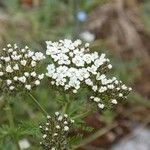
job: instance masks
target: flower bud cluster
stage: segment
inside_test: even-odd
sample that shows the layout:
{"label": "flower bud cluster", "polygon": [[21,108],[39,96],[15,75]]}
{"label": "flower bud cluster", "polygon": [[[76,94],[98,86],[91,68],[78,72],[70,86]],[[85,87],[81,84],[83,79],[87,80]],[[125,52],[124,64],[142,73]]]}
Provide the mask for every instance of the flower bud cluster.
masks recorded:
{"label": "flower bud cluster", "polygon": [[57,87],[60,87],[67,91],[72,91],[73,93],[77,93],[77,92],[81,87],[85,87],[85,85],[93,92],[93,96],[89,98],[95,103],[96,103],[99,108],[103,109],[105,106],[105,104],[117,104],[117,100],[119,99],[126,98],[126,97],[131,89],[132,88],[128,88],[114,77],[112,79],[108,79],[106,75],[106,74],[112,67],[108,58],[106,58],[104,53],[103,52],[100,56],[97,52],[89,52],[89,42],[84,45],[82,44],[81,40],[77,40],[73,42],[70,40],[64,39],[66,40],[60,40],[56,42],[47,41],[47,48],[46,55],[50,56],[53,62],[47,66],[47,71],[46,75],[50,78],[51,82],[51,84]]}
{"label": "flower bud cluster", "polygon": [[6,48],[3,49],[1,54],[0,57],[0,87],[2,92],[12,92],[27,89],[25,90],[30,90],[34,87],[38,86],[43,78],[44,78],[44,74],[39,74],[37,71],[37,67],[42,60],[46,58],[45,57],[42,52],[34,52],[30,50],[27,46],[24,48],[19,48],[15,43],[14,45],[8,44]]}
{"label": "flower bud cluster", "polygon": [[67,141],[68,134],[71,128],[73,123],[74,123],[74,120],[69,119],[68,115],[66,114],[62,115],[58,112],[55,112],[55,115],[53,117],[49,116],[47,116],[47,121],[46,123],[39,126],[40,129],[42,134],[42,142],[41,140],[40,145],[46,150],[66,150],[68,143],[68,139]]}

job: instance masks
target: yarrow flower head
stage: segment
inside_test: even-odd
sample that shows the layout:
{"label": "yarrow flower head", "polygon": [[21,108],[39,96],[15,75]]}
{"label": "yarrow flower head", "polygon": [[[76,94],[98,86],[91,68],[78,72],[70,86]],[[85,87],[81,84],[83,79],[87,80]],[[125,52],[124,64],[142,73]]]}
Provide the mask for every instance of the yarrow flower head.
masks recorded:
{"label": "yarrow flower head", "polygon": [[41,140],[40,144],[45,150],[66,150],[66,149],[68,146],[68,134],[70,131],[74,122],[74,120],[69,119],[68,115],[66,114],[62,115],[58,112],[55,112],[55,114],[52,118],[51,116],[47,116],[47,121],[46,123],[39,126],[40,130],[42,134],[42,142]]}
{"label": "yarrow flower head", "polygon": [[19,48],[15,43],[14,45],[8,44],[6,48],[3,49],[1,54],[0,57],[0,90],[3,92],[7,93],[11,93],[15,91],[26,90],[30,90],[35,87],[39,85],[41,81],[44,77],[44,74],[39,74],[37,71],[37,67],[41,61],[41,60],[45,59],[45,56],[40,52],[34,52],[30,50],[27,46],[24,48]]}
{"label": "yarrow flower head", "polygon": [[72,90],[75,94],[80,87],[82,83],[93,86],[91,79],[93,75],[97,74],[98,69],[104,65],[102,64],[106,64],[108,63],[108,59],[106,59],[104,54],[103,54],[99,56],[97,52],[91,53],[87,52],[89,51],[89,45],[87,42],[83,47],[81,40],[77,40],[73,42],[70,40],[64,39],[66,40],[60,40],[59,42],[55,42],[47,41],[47,49],[46,54],[51,56],[53,63],[49,64],[47,68],[47,73],[46,75],[51,78],[51,83],[57,86],[61,86],[62,87],[66,90]]}
{"label": "yarrow flower head", "polygon": [[117,80],[116,77],[110,78],[109,79],[106,75],[109,70],[112,69],[112,65],[110,64],[110,60],[108,59],[104,53],[100,54],[97,53],[99,52],[90,52],[89,49],[89,43],[87,43],[83,45],[81,40],[77,40],[73,42],[70,40],[64,39],[66,40],[60,40],[57,42],[46,41],[47,46],[46,55],[50,56],[52,60],[52,64],[51,62],[47,67],[47,71],[46,75],[48,76],[50,80],[52,85],[54,86],[63,88],[66,91],[71,91],[76,94],[78,90],[82,87],[88,87],[93,94],[90,98],[94,104],[95,104],[99,107],[98,108],[102,109],[107,105],[117,104],[118,100],[125,98],[129,93],[130,90],[131,92],[131,88],[129,88],[120,81]]}

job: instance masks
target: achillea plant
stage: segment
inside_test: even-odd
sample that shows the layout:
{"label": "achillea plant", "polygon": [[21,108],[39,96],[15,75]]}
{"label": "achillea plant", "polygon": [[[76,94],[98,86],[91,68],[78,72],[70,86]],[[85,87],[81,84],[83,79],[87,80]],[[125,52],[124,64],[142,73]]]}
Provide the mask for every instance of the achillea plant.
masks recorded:
{"label": "achillea plant", "polygon": [[30,50],[27,46],[24,48],[20,48],[15,44],[13,45],[9,44],[8,43],[7,48],[4,48],[0,57],[0,91],[4,93],[14,93],[20,92],[24,90],[29,90],[29,91],[40,84],[41,80],[44,78],[44,74],[43,73],[39,74],[37,71],[37,67],[42,60],[46,58],[45,57],[42,52],[34,52]]}
{"label": "achillea plant", "polygon": [[41,146],[46,150],[64,150],[68,149],[68,134],[72,127],[72,125],[74,122],[74,120],[69,119],[68,115],[66,114],[62,115],[58,112],[55,112],[55,116],[51,117],[52,116],[47,116],[47,121],[46,123],[39,126],[40,129],[43,136],[42,137],[42,142],[40,142]]}
{"label": "achillea plant", "polygon": [[[40,125],[40,130],[42,134],[42,140],[40,144],[46,150],[66,150],[70,149],[71,144],[69,142],[69,131],[74,128],[82,122],[84,118],[88,113],[84,111],[92,112],[94,111],[93,106],[99,110],[103,109],[118,103],[120,100],[128,98],[126,97],[132,89],[128,87],[120,81],[118,81],[116,77],[108,78],[108,73],[112,66],[108,58],[107,59],[104,53],[100,54],[97,52],[91,52],[89,47],[89,43],[83,44],[81,40],[72,41],[67,39],[63,40],[60,40],[57,42],[46,41],[46,45],[47,43],[46,58],[42,52],[34,52],[30,50],[27,46],[21,50],[16,44],[12,45],[8,44],[6,49],[4,48],[0,56],[0,91],[2,95],[9,94],[11,99],[11,96],[15,96],[19,93],[25,91],[25,94],[29,95],[33,101],[39,109],[47,119],[47,123]],[[61,104],[57,103],[57,98],[54,100],[57,104],[58,108],[61,113],[56,112],[54,116],[50,117],[48,112],[41,106],[36,98],[34,98],[31,92],[35,87],[39,86],[42,80],[47,77],[49,81],[49,85],[57,92],[62,95],[63,99]],[[89,101],[85,99],[78,101],[73,97],[78,94],[78,92],[83,91],[81,90],[86,89]],[[13,118],[8,100],[7,102],[7,113],[9,121],[11,128],[14,128]],[[39,63],[42,63],[45,58],[49,63],[45,69],[45,71],[47,67],[47,72],[39,73],[38,69],[39,67]],[[88,109],[88,111],[85,107],[88,102],[93,102]],[[75,119],[73,120],[69,119],[68,115]],[[14,139],[18,146],[17,140],[19,139]],[[80,101],[84,101],[84,103],[80,103]],[[77,121],[77,118],[82,119]],[[84,109],[78,109],[79,107]]]}
{"label": "achillea plant", "polygon": [[66,40],[61,40],[57,42],[55,42],[47,41],[47,48],[46,55],[50,56],[53,62],[47,66],[47,71],[46,75],[50,78],[51,84],[57,87],[63,88],[66,93],[71,90],[73,93],[77,93],[78,90],[83,87],[86,87],[93,91],[93,95],[90,98],[98,107],[102,109],[106,106],[106,107],[111,104],[117,104],[117,101],[126,97],[131,89],[132,88],[127,88],[126,85],[122,84],[122,82],[117,80],[116,77],[110,78],[112,79],[107,78],[107,73],[112,67],[108,58],[105,57],[105,53],[100,55],[96,52],[90,52],[89,47],[89,42],[84,45],[82,44],[81,40],[77,40],[73,42],[70,40],[64,39]]}

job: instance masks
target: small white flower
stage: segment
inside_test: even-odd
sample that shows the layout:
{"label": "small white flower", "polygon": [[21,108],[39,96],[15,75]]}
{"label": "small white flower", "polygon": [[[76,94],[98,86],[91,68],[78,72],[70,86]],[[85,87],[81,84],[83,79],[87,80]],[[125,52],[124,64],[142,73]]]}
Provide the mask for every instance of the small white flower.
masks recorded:
{"label": "small white flower", "polygon": [[116,79],[114,83],[117,84],[120,82],[117,80]]}
{"label": "small white flower", "polygon": [[85,80],[85,83],[90,86],[93,86],[93,84],[92,80],[88,78],[88,79]]}
{"label": "small white flower", "polygon": [[27,90],[31,90],[31,85],[25,85],[25,87]]}
{"label": "small white flower", "polygon": [[129,87],[129,91],[132,91],[132,89],[133,88]]}
{"label": "small white flower", "polygon": [[11,80],[7,80],[7,85],[9,85],[13,82]]}
{"label": "small white flower", "polygon": [[35,82],[35,85],[39,85],[40,83],[39,79],[38,81],[37,79]]}
{"label": "small white flower", "polygon": [[123,94],[121,93],[119,93],[119,97],[123,97]]}
{"label": "small white flower", "polygon": [[71,123],[74,123],[75,121],[71,119]]}
{"label": "small white flower", "polygon": [[94,96],[90,96],[90,99],[94,99]]}
{"label": "small white flower", "polygon": [[24,49],[21,49],[21,52],[24,53],[26,52],[26,49],[22,48]]}
{"label": "small white flower", "polygon": [[11,73],[13,72],[13,70],[11,66],[9,64],[6,68],[6,72]]}
{"label": "small white flower", "polygon": [[0,76],[3,76],[5,74],[2,72],[0,72]]}
{"label": "small white flower", "polygon": [[112,65],[110,63],[108,66],[109,69],[112,69]]}
{"label": "small white flower", "polygon": [[74,53],[73,52],[69,52],[69,56],[72,57],[74,56]]}
{"label": "small white flower", "polygon": [[67,122],[66,120],[64,123],[65,125],[69,123]]}
{"label": "small white flower", "polygon": [[74,88],[73,93],[77,93],[77,89],[76,91]]}
{"label": "small white flower", "polygon": [[45,130],[48,131],[49,130],[46,126]]}
{"label": "small white flower", "polygon": [[24,75],[27,77],[29,77],[30,73],[29,75],[29,72],[25,72]]}
{"label": "small white flower", "polygon": [[67,114],[63,114],[65,115],[63,116],[67,118],[69,116]]}
{"label": "small white flower", "polygon": [[112,84],[111,84],[107,86],[109,89],[114,89],[114,85]]}
{"label": "small white flower", "polygon": [[33,77],[37,76],[36,75],[36,72],[32,72],[31,75]]}
{"label": "small white flower", "polygon": [[40,124],[39,128],[42,129],[42,126]]}
{"label": "small white flower", "polygon": [[41,80],[44,78],[44,74],[42,74],[38,76],[38,79]]}
{"label": "small white flower", "polygon": [[36,66],[36,61],[31,61],[31,66],[34,67]]}
{"label": "small white flower", "polygon": [[7,47],[11,47],[11,46],[10,42],[8,45],[7,43]]}
{"label": "small white flower", "polygon": [[120,89],[120,87],[115,88],[117,89],[118,92]]}
{"label": "small white flower", "polygon": [[19,76],[18,80],[23,83],[27,82],[26,81],[26,77],[24,76],[20,77]]}
{"label": "small white flower", "polygon": [[15,87],[14,86],[10,86],[9,88],[10,90],[14,90]]}
{"label": "small white flower", "polygon": [[27,61],[25,60],[21,60],[21,65],[26,66]]}
{"label": "small white flower", "polygon": [[10,48],[8,49],[8,53],[10,53],[14,51],[12,50],[14,49]]}
{"label": "small white flower", "polygon": [[34,54],[34,52],[32,51],[28,51],[28,54],[27,55],[29,58],[33,56]]}
{"label": "small white flower", "polygon": [[124,91],[125,89],[126,91],[127,87],[126,85],[122,85],[121,87]]}
{"label": "small white flower", "polygon": [[10,61],[10,57],[5,57],[5,62],[9,62]]}
{"label": "small white flower", "polygon": [[63,117],[61,115],[58,117],[58,121],[62,121]]}
{"label": "small white flower", "polygon": [[67,127],[66,125],[64,128],[64,131],[68,131],[69,129],[68,125]]}
{"label": "small white flower", "polygon": [[45,124],[48,126],[51,124],[47,123]]}
{"label": "small white flower", "polygon": [[93,99],[95,102],[100,102],[100,98],[96,97]]}
{"label": "small white flower", "polygon": [[32,58],[34,61],[39,61],[45,59],[45,55],[44,57],[43,53],[39,52],[36,52],[34,57],[33,55]]}
{"label": "small white flower", "polygon": [[54,133],[54,136],[57,136],[58,134],[59,133]]}
{"label": "small white flower", "polygon": [[18,80],[18,77],[16,76],[12,79],[16,81]]}
{"label": "small white flower", "polygon": [[85,47],[89,47],[90,44],[89,43],[85,43]]}
{"label": "small white flower", "polygon": [[97,86],[93,86],[92,89],[95,93],[96,92],[98,88]]}
{"label": "small white flower", "polygon": [[55,112],[55,114],[57,117],[60,113],[59,112]]}
{"label": "small white flower", "polygon": [[6,48],[1,49],[4,51],[6,51]]}
{"label": "small white flower", "polygon": [[111,102],[113,104],[117,104],[117,100],[116,99],[112,99]]}
{"label": "small white flower", "polygon": [[48,119],[50,119],[52,117],[48,115],[47,118]]}
{"label": "small white flower", "polygon": [[60,129],[60,126],[58,125],[55,126],[57,127],[55,128]]}
{"label": "small white flower", "polygon": [[15,70],[19,70],[19,68],[18,64],[14,64],[16,65],[12,68]]}
{"label": "small white flower", "polygon": [[101,110],[102,109],[105,107],[104,104],[99,103],[98,106]]}
{"label": "small white flower", "polygon": [[45,133],[43,136],[43,138],[44,140],[47,136]]}
{"label": "small white flower", "polygon": [[101,86],[99,90],[99,93],[103,93],[103,92],[107,91],[107,87],[105,86]]}

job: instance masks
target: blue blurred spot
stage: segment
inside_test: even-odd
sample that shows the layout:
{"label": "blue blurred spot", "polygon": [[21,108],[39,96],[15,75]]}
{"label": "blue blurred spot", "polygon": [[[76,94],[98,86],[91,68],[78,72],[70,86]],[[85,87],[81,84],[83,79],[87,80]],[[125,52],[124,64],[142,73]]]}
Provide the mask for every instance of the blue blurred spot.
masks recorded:
{"label": "blue blurred spot", "polygon": [[83,11],[79,11],[78,13],[77,11],[77,18],[80,22],[84,22],[87,18],[87,14]]}

